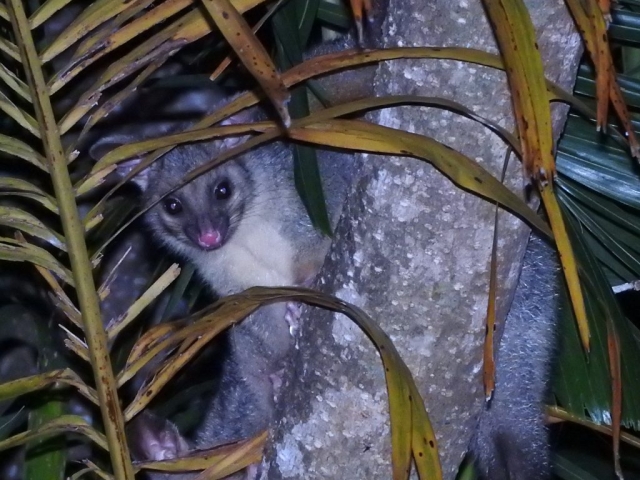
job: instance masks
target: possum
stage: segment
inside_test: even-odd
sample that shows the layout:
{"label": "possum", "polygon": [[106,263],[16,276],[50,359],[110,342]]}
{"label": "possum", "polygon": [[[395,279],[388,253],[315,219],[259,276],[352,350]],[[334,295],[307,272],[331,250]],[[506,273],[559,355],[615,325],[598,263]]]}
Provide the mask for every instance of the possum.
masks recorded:
{"label": "possum", "polygon": [[[203,280],[217,296],[237,293],[251,286],[285,286],[308,285],[319,270],[330,245],[330,239],[313,226],[295,187],[291,146],[280,142],[274,142],[243,155],[206,173],[164,198],[145,215],[145,221],[157,240],[195,265]],[[274,408],[273,401],[285,357],[294,342],[289,330],[295,322],[298,310],[294,305],[281,303],[264,307],[231,329],[229,337],[231,353],[224,363],[218,392],[212,399],[201,426],[195,432],[195,448],[209,448],[214,445],[244,439],[268,428]],[[216,157],[229,146],[229,139],[177,146],[133,180],[141,189],[144,204],[152,204],[178,183],[187,172]],[[143,449],[131,447],[139,459],[159,459],[182,455],[191,444],[178,435],[174,425],[147,414],[133,422],[131,436],[135,444],[143,444]],[[318,151],[318,162],[331,223],[335,226],[350,180],[350,156],[337,152]],[[184,128],[184,124],[157,121],[135,129],[123,129],[101,139],[89,150],[95,158],[121,144]],[[258,108],[235,117],[227,122],[257,121],[265,116]],[[153,473],[150,478],[190,478],[188,474],[183,475]],[[219,104],[231,99],[220,93]],[[136,163],[134,159],[127,162],[127,169]]]}

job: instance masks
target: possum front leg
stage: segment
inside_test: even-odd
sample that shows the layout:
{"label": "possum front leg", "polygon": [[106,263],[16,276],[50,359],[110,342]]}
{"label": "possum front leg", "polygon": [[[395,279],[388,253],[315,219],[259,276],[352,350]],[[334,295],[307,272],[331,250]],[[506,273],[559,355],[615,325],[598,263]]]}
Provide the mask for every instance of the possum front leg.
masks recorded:
{"label": "possum front leg", "polygon": [[[221,380],[220,389],[211,402],[203,423],[199,429],[195,447],[181,435],[176,425],[170,421],[148,412],[143,412],[131,422],[127,430],[133,457],[139,461],[161,461],[185,456],[197,448],[208,449],[216,445],[248,438],[266,427],[264,417],[267,413],[260,411],[256,406],[250,386],[239,374],[234,365],[230,365]],[[147,480],[194,480],[201,472],[165,472],[146,470]],[[255,480],[259,472],[259,464],[255,464],[225,478],[228,480]]]}
{"label": "possum front leg", "polygon": [[220,386],[209,407],[202,426],[197,430],[197,445],[203,447],[217,443],[246,439],[269,427],[274,414],[274,387],[278,387],[286,356],[293,341],[290,335],[284,318],[286,309],[284,302],[261,308],[230,330],[231,353],[224,363]]}
{"label": "possum front leg", "polygon": [[[135,446],[134,459],[141,461],[161,461],[181,457],[192,451],[187,440],[182,437],[174,423],[144,411],[132,423],[128,431],[133,451]],[[146,470],[146,479],[151,480],[192,480],[198,477],[201,472],[165,472]],[[259,464],[253,464],[241,471],[228,476],[225,480],[255,480],[259,472]]]}
{"label": "possum front leg", "polygon": [[[284,318],[286,308],[284,302],[261,308],[230,331],[231,354],[224,361],[218,389],[207,406],[202,424],[195,430],[195,446],[181,436],[176,426],[171,422],[148,413],[141,414],[131,424],[129,435],[132,451],[136,460],[161,460],[183,456],[193,449],[207,449],[217,445],[248,439],[269,428],[274,414],[274,395],[281,382],[284,358],[292,341]],[[147,472],[149,480],[190,480],[196,477],[196,473],[171,473]],[[236,474],[226,478],[236,480],[251,480],[259,474],[259,464],[255,464]]]}

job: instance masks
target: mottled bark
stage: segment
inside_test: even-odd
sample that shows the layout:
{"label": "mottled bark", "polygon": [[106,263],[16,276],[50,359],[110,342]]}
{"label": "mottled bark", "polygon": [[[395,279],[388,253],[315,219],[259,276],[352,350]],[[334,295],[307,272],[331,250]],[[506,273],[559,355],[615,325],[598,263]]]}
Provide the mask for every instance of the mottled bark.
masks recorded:
{"label": "mottled bark", "polygon": [[[392,339],[417,380],[437,435],[445,478],[453,478],[474,429],[483,400],[481,374],[491,246],[494,228],[494,206],[459,189],[429,165],[414,159],[385,158],[363,155],[358,158],[356,179],[321,280],[321,288],[359,306],[372,316]],[[302,324],[301,338],[280,396],[279,419],[263,478],[390,478],[390,445],[386,391],[380,360],[370,341],[345,317],[316,310]],[[504,73],[487,68],[450,61],[395,61],[378,68],[375,82],[377,94],[413,94],[437,96],[454,100],[512,130],[514,126],[511,103]],[[498,51],[479,0],[452,2],[445,0],[392,0],[384,27],[384,46],[432,45],[473,47],[494,52]],[[480,162],[485,168],[499,177],[505,157],[505,143],[479,124],[449,112],[433,109],[409,107],[383,111],[373,120],[384,125],[429,135]],[[561,0],[528,0],[537,30],[548,77],[568,90],[572,87],[581,50],[579,38]],[[499,222],[499,318],[504,318],[517,280],[527,229],[513,216],[502,211]],[[520,164],[512,158],[506,182],[515,192],[524,193]],[[565,120],[566,110],[555,106],[554,127],[558,134]]]}

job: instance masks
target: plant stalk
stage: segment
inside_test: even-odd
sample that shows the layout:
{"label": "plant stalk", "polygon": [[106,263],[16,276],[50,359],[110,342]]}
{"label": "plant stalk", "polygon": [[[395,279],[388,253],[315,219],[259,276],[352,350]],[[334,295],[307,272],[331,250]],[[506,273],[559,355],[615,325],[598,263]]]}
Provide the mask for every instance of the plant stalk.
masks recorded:
{"label": "plant stalk", "polygon": [[46,85],[22,0],[7,0],[7,6],[20,51],[22,62],[31,91],[35,112],[37,117],[49,169],[56,196],[81,310],[85,336],[88,344],[94,377],[115,478],[119,480],[134,480],[134,475],[124,431],[124,420],[118,399],[116,384],[107,349],[107,338],[101,318],[99,304],[84,236],[84,229],[80,220],[66,161]]}

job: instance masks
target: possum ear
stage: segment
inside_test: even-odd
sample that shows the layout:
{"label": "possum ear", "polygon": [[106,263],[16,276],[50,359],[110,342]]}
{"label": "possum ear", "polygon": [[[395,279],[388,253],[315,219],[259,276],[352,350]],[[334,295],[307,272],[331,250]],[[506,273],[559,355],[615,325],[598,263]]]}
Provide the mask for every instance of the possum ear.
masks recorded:
{"label": "possum ear", "polygon": [[[91,146],[89,150],[89,154],[95,161],[99,161],[103,157],[116,148],[131,142],[137,140],[129,136],[117,133],[112,135],[103,137]],[[119,177],[123,178],[131,172],[142,160],[142,156],[138,156],[119,162],[116,167],[116,173]],[[132,181],[141,188],[144,192],[148,185],[148,167],[133,177]]]}
{"label": "possum ear", "polygon": [[[224,120],[219,124],[223,126],[252,123],[259,120],[260,116],[257,107],[243,110]],[[251,137],[249,135],[244,135],[240,136],[235,136],[224,138],[221,143],[224,145],[225,149],[229,149],[244,142]]]}
{"label": "possum ear", "polygon": [[[96,162],[116,148],[126,144],[147,140],[169,134],[184,129],[188,125],[183,122],[165,121],[157,122],[145,122],[135,125],[130,125],[113,130],[107,133],[97,140],[89,149],[89,154]],[[140,163],[142,159],[148,152],[144,152],[139,155],[118,163],[116,172],[121,178],[126,176]],[[144,191],[147,189],[148,181],[149,169],[147,168],[131,179],[136,184]]]}

